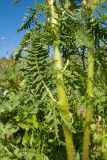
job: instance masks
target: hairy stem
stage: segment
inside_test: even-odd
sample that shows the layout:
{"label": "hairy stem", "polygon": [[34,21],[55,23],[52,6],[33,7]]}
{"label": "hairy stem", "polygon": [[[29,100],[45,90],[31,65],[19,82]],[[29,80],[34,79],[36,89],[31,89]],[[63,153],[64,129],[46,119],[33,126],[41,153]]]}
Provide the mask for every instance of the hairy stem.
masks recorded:
{"label": "hairy stem", "polygon": [[[92,42],[92,46],[89,48],[88,55],[88,74],[87,87],[87,91],[88,101],[86,105],[86,111],[85,126],[84,130],[83,145],[83,160],[89,160],[89,153],[90,137],[90,126],[91,122],[92,110],[92,104],[93,90],[94,86],[93,88],[94,74],[94,33],[92,33],[94,32],[90,33],[90,41]],[[83,4],[88,6],[90,9],[90,18],[92,22],[93,20],[93,13],[95,2],[95,0],[91,0],[87,1],[83,0]]]}
{"label": "hairy stem", "polygon": [[54,42],[54,46],[53,44],[54,50],[54,57],[55,65],[56,75],[57,73],[56,77],[56,81],[57,93],[62,116],[64,120],[62,125],[63,127],[63,129],[65,140],[67,155],[67,160],[74,160],[74,152],[73,141],[71,129],[66,124],[70,122],[70,116],[68,102],[68,98],[66,94],[65,89],[64,83],[63,74],[62,59],[60,51],[60,43],[58,39],[57,40],[58,30],[58,26],[59,26],[58,22],[58,18],[54,5],[54,0],[50,0],[50,1],[48,0],[48,2],[50,9],[50,16],[51,14],[50,18],[51,26],[56,37],[56,40]]}
{"label": "hairy stem", "polygon": [[83,160],[88,160],[89,158],[89,152],[90,136],[90,125],[91,121],[92,109],[92,105],[90,103],[92,102],[93,90],[93,84],[94,68],[94,47],[92,48],[90,48],[88,54],[88,73],[87,88],[88,101],[89,101],[87,104],[86,108],[86,112],[85,127],[84,132],[83,147]]}
{"label": "hairy stem", "polygon": [[60,106],[63,119],[64,119],[63,124],[63,128],[65,139],[67,154],[67,159],[70,160],[74,160],[74,150],[73,141],[71,129],[64,123],[70,122],[70,117],[68,105],[68,99],[65,91],[65,87],[63,81],[63,75],[61,71],[62,71],[62,57],[61,57],[59,44],[58,42],[54,42],[54,56],[55,64],[55,68],[59,70],[59,72],[57,74],[57,92],[59,100],[59,102]]}

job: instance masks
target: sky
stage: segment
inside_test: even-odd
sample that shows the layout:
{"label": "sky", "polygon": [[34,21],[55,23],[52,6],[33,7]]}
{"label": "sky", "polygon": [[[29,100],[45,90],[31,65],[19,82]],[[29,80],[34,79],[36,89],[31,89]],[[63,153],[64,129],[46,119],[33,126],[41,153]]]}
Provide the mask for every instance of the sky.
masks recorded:
{"label": "sky", "polygon": [[[35,7],[35,3],[33,2],[36,0],[22,0],[18,3],[15,5],[13,2],[13,0],[0,0],[0,58],[2,57],[6,57],[10,55],[16,50],[19,44],[21,39],[23,36],[25,32],[26,31],[17,32],[17,30],[23,22],[24,14],[27,11],[28,7]],[[38,1],[42,2],[45,0],[38,0]],[[7,54],[8,52],[8,55]]]}
{"label": "sky", "polygon": [[33,0],[23,0],[15,5],[14,3],[13,5],[13,0],[0,0],[0,58],[8,56],[7,53],[10,55],[13,51],[17,49],[18,45],[19,44],[21,39],[25,32],[26,31],[17,32],[17,30],[19,27],[23,22],[24,13],[26,13],[28,7],[34,7],[35,5]]}

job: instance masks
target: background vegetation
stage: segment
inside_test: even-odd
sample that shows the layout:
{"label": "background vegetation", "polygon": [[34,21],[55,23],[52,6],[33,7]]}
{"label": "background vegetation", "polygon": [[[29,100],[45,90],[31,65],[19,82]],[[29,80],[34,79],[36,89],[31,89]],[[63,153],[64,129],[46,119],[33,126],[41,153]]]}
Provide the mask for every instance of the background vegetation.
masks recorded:
{"label": "background vegetation", "polygon": [[[21,42],[18,50],[14,58],[4,59],[0,59],[0,154],[0,160],[71,160],[89,160],[107,160],[107,96],[107,34],[106,13],[105,13],[107,6],[106,1],[84,1],[68,1],[61,0],[55,1],[51,0],[43,3],[36,3],[36,8],[29,8],[29,10],[25,20],[18,30],[19,31],[28,29]],[[44,22],[40,23],[39,19],[41,15],[45,17]]]}

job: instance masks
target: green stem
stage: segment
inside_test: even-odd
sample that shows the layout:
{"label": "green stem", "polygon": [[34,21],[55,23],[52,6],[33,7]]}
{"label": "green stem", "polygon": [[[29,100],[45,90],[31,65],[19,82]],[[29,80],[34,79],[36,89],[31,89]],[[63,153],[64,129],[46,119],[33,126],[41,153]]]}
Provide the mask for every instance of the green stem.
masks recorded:
{"label": "green stem", "polygon": [[[87,91],[88,101],[86,105],[86,111],[85,126],[84,132],[83,143],[83,160],[89,160],[89,152],[90,136],[90,126],[91,122],[92,108],[92,103],[93,91],[93,87],[94,73],[94,36],[93,32],[91,33],[90,34],[90,41],[93,42],[93,45],[89,48],[88,55],[88,74],[87,87]],[[95,0],[90,0],[87,2],[88,1],[83,1],[86,3],[84,4],[88,6],[89,9],[90,7],[90,14],[89,12],[90,16],[92,22],[93,20],[93,12],[95,4]]]}
{"label": "green stem", "polygon": [[63,78],[63,73],[61,71],[63,70],[62,65],[62,59],[60,51],[60,45],[58,41],[56,42],[54,42],[54,55],[55,65],[55,69],[57,69],[58,70],[57,75],[57,85],[56,83],[57,88],[57,92],[60,106],[61,110],[61,113],[64,120],[62,126],[63,124],[63,130],[65,138],[66,147],[67,155],[67,159],[70,160],[74,160],[74,150],[73,141],[71,129],[64,123],[69,123],[70,121],[70,117],[68,103],[68,99],[65,91],[65,87],[63,81],[64,81]]}
{"label": "green stem", "polygon": [[57,41],[57,37],[59,28],[58,18],[54,4],[55,1],[53,0],[47,0],[48,5],[49,3],[50,11],[50,20],[52,29],[56,37],[56,40],[54,42],[54,46],[53,44],[54,50],[54,54],[55,68],[56,72],[57,70],[56,75],[57,73],[56,78],[56,86],[59,103],[59,105],[60,107],[63,120],[63,122],[62,123],[65,140],[67,155],[67,160],[74,160],[74,152],[73,141],[71,129],[69,127],[66,123],[69,123],[70,121],[70,116],[68,104],[68,98],[66,94],[65,89],[64,83],[63,74],[62,59],[60,49],[60,43],[58,39]]}
{"label": "green stem", "polygon": [[[92,102],[88,102],[86,108],[86,112],[85,127],[84,132],[83,147],[83,160],[88,160],[89,158],[89,152],[90,136],[90,128],[91,118],[92,112],[92,108],[91,104],[88,104]],[[87,89],[88,99],[89,101],[92,100],[93,92],[93,84],[94,68],[94,47],[90,49],[89,48],[88,57],[88,74]]]}

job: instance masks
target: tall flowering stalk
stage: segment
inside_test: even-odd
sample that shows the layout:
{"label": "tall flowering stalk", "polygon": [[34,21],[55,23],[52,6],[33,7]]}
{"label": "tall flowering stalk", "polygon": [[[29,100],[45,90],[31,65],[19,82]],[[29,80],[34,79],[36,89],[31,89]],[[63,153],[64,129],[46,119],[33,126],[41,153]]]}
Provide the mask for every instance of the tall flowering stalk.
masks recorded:
{"label": "tall flowering stalk", "polygon": [[68,124],[70,120],[70,116],[68,104],[68,97],[67,97],[64,84],[63,73],[62,59],[60,49],[60,43],[58,39],[57,40],[58,30],[59,30],[58,27],[59,26],[58,21],[58,17],[54,4],[54,0],[49,0],[47,1],[50,8],[50,20],[51,26],[56,38],[54,41],[53,48],[54,46],[54,55],[55,67],[54,65],[56,72],[57,70],[57,77],[56,75],[57,79],[56,82],[57,92],[59,103],[61,111],[62,116],[64,120],[62,126],[63,124],[63,129],[65,140],[67,155],[67,159],[70,160],[74,160],[74,152],[73,141],[71,129],[67,126],[67,122]]}
{"label": "tall flowering stalk", "polygon": [[[93,87],[94,76],[94,35],[91,31],[90,36],[90,41],[92,41],[93,43],[93,45],[89,48],[88,53],[88,71],[87,86],[87,91],[88,101],[86,107],[86,111],[85,126],[84,131],[83,146],[83,160],[89,160],[89,153],[90,137],[90,126],[91,122],[92,110],[92,103],[93,91],[94,85]],[[88,5],[86,6],[89,7],[90,13],[90,17],[93,22],[93,14],[94,4],[95,6],[94,0],[89,0],[87,4],[86,3],[86,2],[87,1],[83,0],[83,5]]]}

